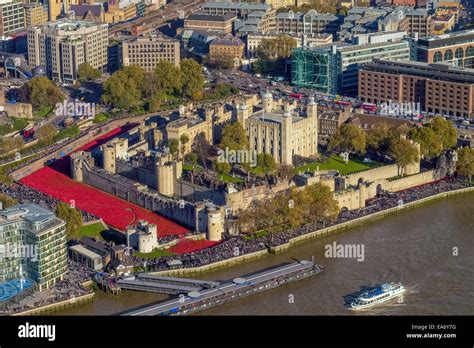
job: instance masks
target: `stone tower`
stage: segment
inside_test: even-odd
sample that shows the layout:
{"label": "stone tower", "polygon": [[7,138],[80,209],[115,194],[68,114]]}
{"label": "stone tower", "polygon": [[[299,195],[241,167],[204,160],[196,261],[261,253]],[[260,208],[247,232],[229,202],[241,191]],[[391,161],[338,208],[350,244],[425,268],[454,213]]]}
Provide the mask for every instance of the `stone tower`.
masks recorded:
{"label": "stone tower", "polygon": [[247,104],[244,102],[243,102],[237,106],[237,120],[242,126],[245,130],[246,123],[246,119],[247,120],[249,116],[249,112]]}
{"label": "stone tower", "polygon": [[273,111],[273,96],[267,89],[267,92],[263,94],[262,99],[263,109],[265,113],[269,113]]}
{"label": "stone tower", "polygon": [[222,235],[224,231],[224,220],[223,215],[221,211],[215,208],[211,208],[207,207],[208,224],[207,239],[211,241],[218,241],[222,239]]}
{"label": "stone tower", "polygon": [[103,146],[102,145],[103,161],[103,169],[111,173],[116,173],[116,153],[114,144],[109,143]]}
{"label": "stone tower", "polygon": [[293,123],[291,111],[288,110],[284,112],[282,119],[281,134],[281,155],[282,153],[281,163],[285,165],[292,165],[292,154],[293,156],[292,145]]}

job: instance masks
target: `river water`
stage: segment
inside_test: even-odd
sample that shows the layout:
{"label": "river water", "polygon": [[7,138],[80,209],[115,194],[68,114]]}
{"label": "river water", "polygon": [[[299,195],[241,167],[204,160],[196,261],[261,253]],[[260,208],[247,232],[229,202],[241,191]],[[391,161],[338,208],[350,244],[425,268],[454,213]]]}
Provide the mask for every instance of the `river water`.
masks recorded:
{"label": "river water", "polygon": [[[450,198],[392,216],[294,247],[284,254],[268,256],[259,260],[203,275],[200,279],[226,280],[281,263],[314,256],[317,263],[325,265],[325,271],[318,275],[199,313],[198,315],[353,315],[368,315],[473,315],[474,309],[474,195]],[[166,295],[136,292],[125,292],[118,296],[97,292],[94,302],[54,313],[58,315],[79,315],[112,314],[134,307],[167,299]],[[347,296],[366,287],[392,281],[402,283],[408,289],[400,302],[396,300],[356,313],[347,309],[344,304]],[[364,260],[360,262],[355,258],[325,258],[325,245],[340,244],[356,244],[364,246]]]}

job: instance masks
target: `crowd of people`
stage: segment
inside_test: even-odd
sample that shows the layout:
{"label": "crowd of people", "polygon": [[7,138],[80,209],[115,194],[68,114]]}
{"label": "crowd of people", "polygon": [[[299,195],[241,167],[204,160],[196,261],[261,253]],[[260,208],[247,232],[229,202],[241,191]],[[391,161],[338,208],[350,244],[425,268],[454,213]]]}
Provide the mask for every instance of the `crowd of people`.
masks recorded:
{"label": "crowd of people", "polygon": [[[50,210],[54,212],[59,201],[52,197],[39,191],[37,191],[27,186],[20,183],[15,183],[8,185],[0,182],[0,194],[7,196],[13,199],[19,203],[17,204],[23,204],[30,203],[38,205],[42,207]],[[98,218],[86,212],[81,211],[84,223],[89,221],[98,220]]]}
{"label": "crowd of people", "polygon": [[69,260],[68,263],[68,271],[64,277],[64,279],[58,282],[48,290],[40,293],[34,293],[24,298],[17,302],[13,301],[6,306],[0,307],[0,315],[8,315],[21,312],[67,300],[70,300],[93,292],[91,289],[87,288],[82,285],[85,281],[90,280],[92,272],[85,267]]}

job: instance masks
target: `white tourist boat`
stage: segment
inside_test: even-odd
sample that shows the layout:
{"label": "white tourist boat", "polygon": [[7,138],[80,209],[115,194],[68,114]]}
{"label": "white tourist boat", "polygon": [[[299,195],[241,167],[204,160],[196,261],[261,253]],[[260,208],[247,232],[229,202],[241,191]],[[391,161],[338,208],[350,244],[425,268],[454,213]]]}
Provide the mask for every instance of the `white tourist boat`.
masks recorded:
{"label": "white tourist boat", "polygon": [[354,310],[358,310],[368,308],[380,303],[387,301],[393,298],[401,296],[405,291],[405,287],[399,283],[385,283],[370,290],[362,294],[353,301],[350,305],[350,309]]}

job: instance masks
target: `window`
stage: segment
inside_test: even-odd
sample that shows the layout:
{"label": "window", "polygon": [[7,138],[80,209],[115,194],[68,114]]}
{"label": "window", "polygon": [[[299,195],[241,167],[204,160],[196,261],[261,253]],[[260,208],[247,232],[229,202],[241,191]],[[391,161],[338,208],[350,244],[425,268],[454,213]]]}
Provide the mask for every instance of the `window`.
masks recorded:
{"label": "window", "polygon": [[453,51],[450,49],[448,50],[444,53],[444,59],[445,61],[452,60],[453,58]]}
{"label": "window", "polygon": [[437,51],[438,52],[435,52],[433,59],[434,62],[438,62],[442,61],[442,56],[441,52]]}

